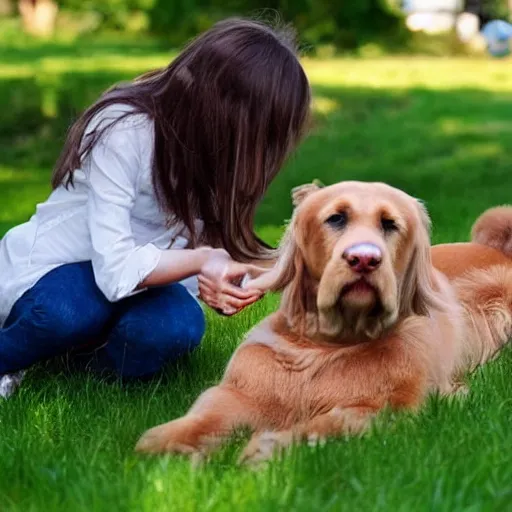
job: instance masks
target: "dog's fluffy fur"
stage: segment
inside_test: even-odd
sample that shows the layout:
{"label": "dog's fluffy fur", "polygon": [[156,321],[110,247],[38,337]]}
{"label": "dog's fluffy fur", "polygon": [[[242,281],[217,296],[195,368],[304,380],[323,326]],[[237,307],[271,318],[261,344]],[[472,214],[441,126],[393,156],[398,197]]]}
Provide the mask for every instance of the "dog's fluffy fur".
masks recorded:
{"label": "dog's fluffy fur", "polygon": [[[293,191],[295,210],[283,241],[281,256],[275,268],[252,283],[252,287],[270,287],[284,291],[279,309],[253,329],[232,357],[221,383],[202,394],[186,416],[147,431],[137,444],[137,451],[206,454],[237,427],[249,427],[254,433],[241,458],[249,463],[267,458],[276,450],[299,440],[317,440],[330,436],[364,431],[374,416],[385,407],[416,409],[430,392],[448,395],[464,390],[461,381],[463,374],[490,359],[512,336],[512,207],[506,206],[487,211],[475,224],[471,243],[442,245],[430,248],[428,214],[420,202],[398,190],[380,183],[345,182],[325,188],[309,185]],[[382,249],[382,262],[377,269],[364,275],[364,284],[357,285],[361,278],[343,258],[344,250],[358,243],[370,243]],[[344,224],[335,216],[341,213],[347,216]]]}

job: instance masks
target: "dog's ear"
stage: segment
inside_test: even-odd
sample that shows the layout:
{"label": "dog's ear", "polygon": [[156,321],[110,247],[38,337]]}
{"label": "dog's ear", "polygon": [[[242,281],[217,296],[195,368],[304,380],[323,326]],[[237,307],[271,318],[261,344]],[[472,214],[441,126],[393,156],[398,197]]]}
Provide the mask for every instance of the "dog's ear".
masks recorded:
{"label": "dog's ear", "polygon": [[322,188],[323,188],[323,184],[318,180],[314,180],[312,183],[299,186],[292,189],[292,202],[295,207],[299,206],[306,197]]}
{"label": "dog's ear", "polygon": [[[281,300],[281,310],[287,318],[288,324],[292,329],[305,333],[313,329],[312,323],[316,322],[317,312],[313,281],[309,274],[303,254],[298,242],[297,209],[296,209],[281,240],[278,259],[273,269],[265,273],[261,276],[251,281],[250,287],[263,289],[276,292],[283,292]],[[293,203],[296,208],[308,195],[320,189],[319,184],[314,183],[295,188],[292,192]]]}
{"label": "dog's ear", "polygon": [[253,289],[259,289],[277,292],[282,291],[294,280],[297,274],[300,274],[303,264],[300,257],[300,250],[297,244],[295,230],[296,219],[294,215],[289,223],[281,240],[278,252],[279,256],[273,268],[248,282],[247,287]]}
{"label": "dog's ear", "polygon": [[281,304],[280,309],[286,317],[289,327],[303,334],[308,332],[315,327],[310,325],[312,321],[316,321],[316,300],[313,288],[313,282],[311,278],[301,249],[298,244],[295,217],[293,217],[288,226],[280,246],[280,255],[275,267],[268,273],[272,275],[270,288],[274,291],[282,291]]}
{"label": "dog's ear", "polygon": [[287,227],[284,235],[280,242],[279,257],[272,272],[274,280],[272,286],[273,291],[281,291],[289,285],[302,270],[303,263],[301,259],[300,249],[298,247],[296,237],[296,220],[293,216]]}
{"label": "dog's ear", "polygon": [[279,256],[274,268],[262,276],[252,280],[251,287],[265,289],[273,291],[281,291],[290,284],[301,271],[303,264],[301,260],[301,254],[297,244],[296,211],[297,207],[303,202],[306,197],[323,187],[323,186],[318,180],[314,180],[314,182],[296,187],[291,191],[292,200],[295,210],[280,243]]}
{"label": "dog's ear", "polygon": [[429,216],[425,207],[420,201],[415,201],[415,208],[417,212],[417,225],[413,237],[413,245],[411,258],[401,285],[400,313],[403,317],[412,314],[427,316],[430,308],[435,308],[439,309],[443,307],[441,300],[435,289],[435,282],[434,269],[431,261],[430,242],[430,230],[431,224]]}

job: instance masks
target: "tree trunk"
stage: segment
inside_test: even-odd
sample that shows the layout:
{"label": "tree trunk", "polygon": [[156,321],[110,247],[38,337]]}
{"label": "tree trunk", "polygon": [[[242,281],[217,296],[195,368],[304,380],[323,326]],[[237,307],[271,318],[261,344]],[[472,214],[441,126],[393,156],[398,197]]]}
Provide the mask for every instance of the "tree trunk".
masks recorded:
{"label": "tree trunk", "polygon": [[0,0],[0,18],[5,16],[5,17],[9,16],[13,14],[13,5],[10,0]]}
{"label": "tree trunk", "polygon": [[25,32],[38,37],[50,37],[54,32],[58,7],[56,3],[52,0],[19,0],[18,5],[19,10],[22,20],[23,27]]}

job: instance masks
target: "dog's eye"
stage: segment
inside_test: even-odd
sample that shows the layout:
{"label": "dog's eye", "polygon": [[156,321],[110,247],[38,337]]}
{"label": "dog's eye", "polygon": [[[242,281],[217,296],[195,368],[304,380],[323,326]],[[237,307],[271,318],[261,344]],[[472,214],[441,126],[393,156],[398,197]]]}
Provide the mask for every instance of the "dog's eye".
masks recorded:
{"label": "dog's eye", "polygon": [[393,219],[385,218],[381,218],[381,225],[384,232],[390,232],[397,231],[398,227],[396,223]]}
{"label": "dog's eye", "polygon": [[334,214],[329,217],[326,221],[326,223],[335,228],[344,228],[347,222],[347,217],[346,213],[342,212],[343,213]]}

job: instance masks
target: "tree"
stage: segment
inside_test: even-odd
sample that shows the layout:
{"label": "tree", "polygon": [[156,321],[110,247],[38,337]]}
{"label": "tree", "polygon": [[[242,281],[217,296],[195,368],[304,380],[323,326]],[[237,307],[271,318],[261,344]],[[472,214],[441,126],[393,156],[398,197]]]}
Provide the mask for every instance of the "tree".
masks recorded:
{"label": "tree", "polygon": [[18,5],[19,10],[22,20],[24,31],[32,35],[40,37],[48,37],[52,35],[54,31],[58,9],[58,5],[52,0],[19,0]]}

